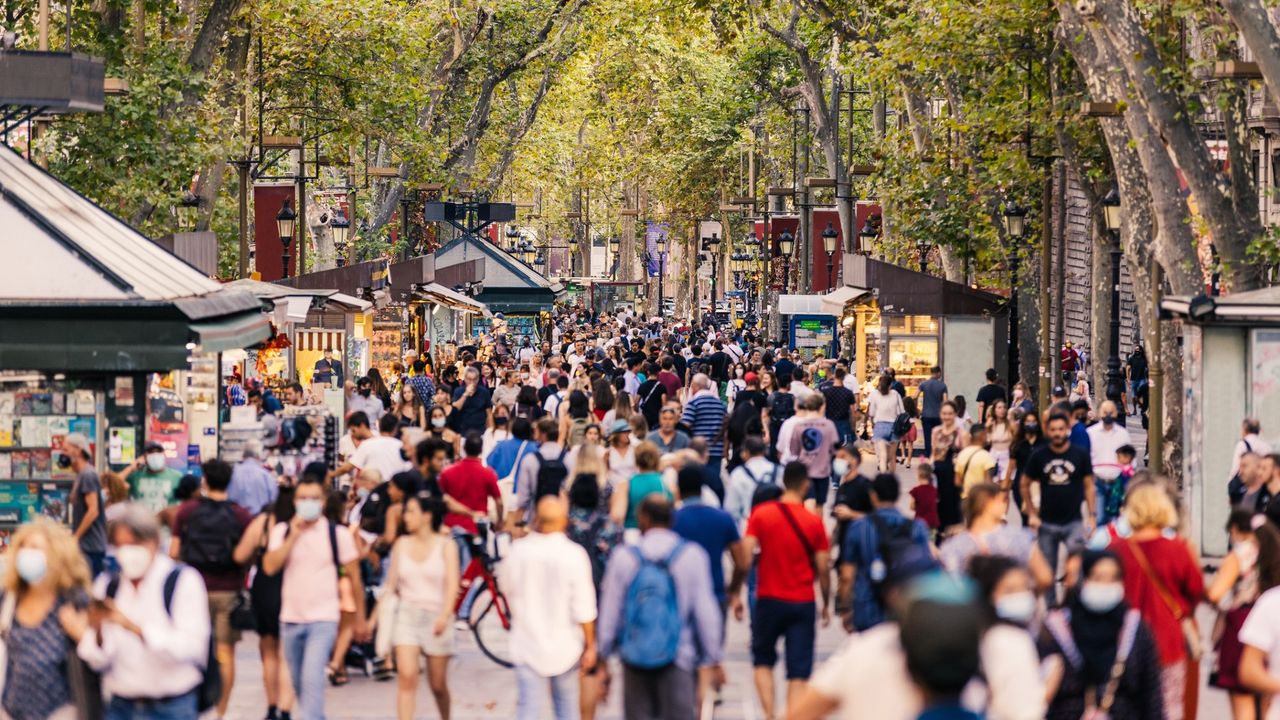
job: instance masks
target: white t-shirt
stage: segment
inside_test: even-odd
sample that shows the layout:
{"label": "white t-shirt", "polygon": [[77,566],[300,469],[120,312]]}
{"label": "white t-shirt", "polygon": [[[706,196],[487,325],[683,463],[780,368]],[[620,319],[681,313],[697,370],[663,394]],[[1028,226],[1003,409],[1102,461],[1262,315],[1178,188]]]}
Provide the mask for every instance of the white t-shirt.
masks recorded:
{"label": "white t-shirt", "polygon": [[810,683],[813,690],[839,703],[839,717],[848,720],[914,720],[923,711],[923,701],[919,691],[909,677],[896,623],[885,622],[849,638],[845,645],[816,670]]}
{"label": "white t-shirt", "polygon": [[558,391],[547,396],[543,408],[546,413],[553,418],[558,418],[560,407],[564,400],[562,391]]}
{"label": "white t-shirt", "polygon": [[[1267,653],[1267,661],[1270,673],[1275,674],[1280,667],[1280,587],[1269,589],[1261,595],[1250,612],[1238,634],[1239,641]],[[1272,701],[1265,720],[1280,720],[1280,702]]]}
{"label": "white t-shirt", "polygon": [[1087,428],[1087,434],[1090,440],[1091,460],[1095,475],[1099,480],[1110,481],[1114,480],[1119,476],[1120,470],[1117,461],[1116,451],[1123,446],[1132,444],[1130,434],[1127,429],[1117,422],[1108,430],[1104,424],[1100,422]]}
{"label": "white t-shirt", "polygon": [[411,469],[410,463],[403,458],[402,454],[403,444],[401,440],[392,437],[381,436],[364,440],[352,456],[350,462],[362,471],[366,469],[376,469],[381,475],[383,481],[390,481],[395,474]]}
{"label": "white t-shirt", "polygon": [[499,571],[505,593],[511,605],[521,610],[512,616],[510,643],[512,658],[516,663],[526,665],[542,677],[553,677],[567,672],[578,662],[584,647],[582,624],[596,620],[597,611],[591,564],[585,550],[562,533],[532,533],[512,546]]}
{"label": "white t-shirt", "polygon": [[873,422],[893,422],[904,410],[902,398],[898,393],[892,390],[882,396],[877,389],[867,395],[868,410]]}

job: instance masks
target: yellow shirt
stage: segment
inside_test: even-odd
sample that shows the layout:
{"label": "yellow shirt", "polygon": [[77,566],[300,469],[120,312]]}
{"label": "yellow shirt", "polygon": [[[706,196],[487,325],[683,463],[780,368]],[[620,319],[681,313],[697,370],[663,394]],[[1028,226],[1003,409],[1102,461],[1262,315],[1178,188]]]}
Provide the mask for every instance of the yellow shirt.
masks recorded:
{"label": "yellow shirt", "polygon": [[962,480],[962,498],[966,497],[972,486],[992,481],[992,472],[996,467],[995,459],[988,451],[981,447],[970,445],[962,449],[956,457],[954,464],[957,474]]}

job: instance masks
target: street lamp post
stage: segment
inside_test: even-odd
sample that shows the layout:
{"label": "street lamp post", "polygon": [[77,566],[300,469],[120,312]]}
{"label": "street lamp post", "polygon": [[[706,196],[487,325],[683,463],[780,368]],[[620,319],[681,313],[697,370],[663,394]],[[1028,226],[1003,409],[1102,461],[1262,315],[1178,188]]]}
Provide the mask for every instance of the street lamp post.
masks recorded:
{"label": "street lamp post", "polygon": [[783,286],[782,290],[784,294],[788,292],[790,275],[790,259],[795,247],[795,239],[792,233],[787,230],[783,230],[779,237],[779,249],[782,255],[783,265]]}
{"label": "street lamp post", "polygon": [[927,274],[928,270],[928,256],[931,249],[932,245],[924,241],[919,241],[917,245],[918,258],[920,271],[923,274]]}
{"label": "street lamp post", "polygon": [[711,292],[709,301],[710,311],[714,318],[716,311],[716,302],[718,271],[718,248],[720,244],[720,239],[717,233],[713,233],[711,237],[702,239],[703,244],[710,257],[712,265],[712,275]]}
{"label": "street lamp post", "polygon": [[659,274],[658,279],[658,295],[657,312],[660,317],[664,312],[664,283],[665,267],[666,245],[666,238],[665,233],[660,233],[656,239],[655,243],[658,253]]}
{"label": "street lamp post", "polygon": [[1110,235],[1111,287],[1110,330],[1107,369],[1106,398],[1117,405],[1117,409],[1123,409],[1122,399],[1124,388],[1124,383],[1119,355],[1120,333],[1120,263],[1121,259],[1120,232],[1123,216],[1123,206],[1117,189],[1114,186],[1102,200],[1105,225]]}
{"label": "street lamp post", "polygon": [[834,275],[833,271],[834,267],[833,261],[838,233],[834,228],[833,223],[829,222],[822,233],[824,248],[827,259],[827,291],[830,293],[833,287]]}
{"label": "street lamp post", "polygon": [[330,222],[330,227],[334,244],[336,265],[340,267],[345,266],[349,231],[351,223],[340,208],[336,208]]}
{"label": "street lamp post", "polygon": [[283,201],[282,207],[277,216],[277,222],[278,236],[282,245],[282,278],[289,278],[290,245],[293,239],[294,231],[297,215],[291,206],[291,200],[287,198]]}
{"label": "street lamp post", "polygon": [[1020,378],[1020,358],[1018,280],[1020,261],[1021,240],[1025,235],[1025,218],[1028,210],[1014,203],[1005,205],[1003,220],[1006,232],[1013,242],[1013,247],[1010,256],[1011,287],[1010,292],[1009,343],[1008,370],[1007,377],[1011,384],[1016,378]]}
{"label": "street lamp post", "polygon": [[505,234],[507,241],[507,245],[505,249],[509,251],[515,251],[521,238],[521,232],[513,225],[509,225],[506,229]]}
{"label": "street lamp post", "polygon": [[189,189],[180,200],[177,207],[182,231],[194,231],[198,218],[198,213],[201,203],[200,197]]}
{"label": "street lamp post", "polygon": [[869,215],[859,232],[859,251],[864,255],[871,255],[870,249],[873,242],[879,235],[879,229],[878,216],[874,215]]}

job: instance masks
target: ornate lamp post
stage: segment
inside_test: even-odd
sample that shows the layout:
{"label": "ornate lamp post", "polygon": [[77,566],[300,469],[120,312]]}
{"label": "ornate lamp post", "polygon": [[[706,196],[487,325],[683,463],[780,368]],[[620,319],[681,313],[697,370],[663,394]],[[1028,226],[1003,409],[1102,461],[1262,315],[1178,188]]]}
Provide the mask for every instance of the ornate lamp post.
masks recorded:
{"label": "ornate lamp post", "polygon": [[920,272],[925,275],[928,271],[928,255],[932,248],[930,243],[921,240],[917,244],[917,249]]}
{"label": "ornate lamp post", "polygon": [[859,247],[862,254],[867,255],[871,254],[870,250],[872,245],[872,241],[879,237],[879,227],[878,216],[872,215],[867,218],[859,232]]}
{"label": "ornate lamp post", "polygon": [[1012,384],[1020,375],[1019,307],[1017,290],[1022,239],[1025,235],[1025,218],[1028,210],[1014,203],[1006,204],[1003,215],[1003,221],[1006,232],[1013,244],[1010,260],[1011,283],[1010,300],[1008,373],[1006,376]]}
{"label": "ornate lamp post", "polygon": [[340,267],[345,266],[349,232],[351,224],[341,209],[337,207],[329,223],[335,248],[336,265]]}
{"label": "ornate lamp post", "polygon": [[282,245],[282,278],[289,277],[290,246],[293,239],[297,215],[291,206],[291,199],[285,198],[281,209],[277,215],[277,222],[278,236]]}
{"label": "ornate lamp post", "polygon": [[657,313],[661,316],[664,311],[663,301],[664,299],[664,281],[665,269],[666,247],[666,238],[665,233],[660,233],[656,239],[655,243],[658,253],[659,274],[658,279],[658,302]]}
{"label": "ornate lamp post", "polygon": [[783,282],[783,293],[788,292],[790,275],[790,259],[795,247],[795,239],[792,233],[787,230],[783,230],[778,239],[779,249],[782,255],[784,273]]}
{"label": "ornate lamp post", "polygon": [[833,223],[828,222],[826,227],[822,233],[823,242],[827,260],[827,291],[830,292],[833,287],[834,278],[833,267],[833,259],[836,248],[836,244],[838,233],[834,228]]}
{"label": "ornate lamp post", "polygon": [[713,233],[711,237],[702,239],[703,245],[703,249],[707,251],[710,257],[712,265],[712,276],[711,293],[709,301],[712,315],[716,313],[716,303],[718,272],[718,248],[721,242],[718,233]]}
{"label": "ornate lamp post", "polygon": [[1124,408],[1121,401],[1124,391],[1124,382],[1119,355],[1120,319],[1120,263],[1121,259],[1120,230],[1123,218],[1124,210],[1117,188],[1113,187],[1102,200],[1105,225],[1110,235],[1111,289],[1110,329],[1107,365],[1106,397],[1117,405],[1117,409]]}

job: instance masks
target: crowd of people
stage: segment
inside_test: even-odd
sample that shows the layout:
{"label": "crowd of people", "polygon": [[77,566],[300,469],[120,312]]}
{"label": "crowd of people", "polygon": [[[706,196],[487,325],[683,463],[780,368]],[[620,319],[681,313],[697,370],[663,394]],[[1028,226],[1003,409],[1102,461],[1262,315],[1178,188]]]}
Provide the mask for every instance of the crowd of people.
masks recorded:
{"label": "crowd of people", "polygon": [[[1201,662],[1211,662],[1193,615],[1202,601],[1221,608],[1213,640],[1213,684],[1229,691],[1235,720],[1260,720],[1280,685],[1280,517],[1280,463],[1247,420],[1232,482],[1231,553],[1207,583],[1174,488],[1141,469],[1117,405],[1074,402],[1062,386],[1040,407],[1022,382],[1006,389],[993,369],[971,404],[950,393],[940,370],[910,389],[889,368],[860,387],[847,359],[805,356],[750,333],[569,309],[542,342],[507,337],[442,369],[417,356],[352,383],[337,467],[310,464],[296,477],[276,477],[251,445],[240,462],[206,461],[196,481],[143,460],[124,477],[97,477],[88,440],[72,434],[62,443],[76,480],[71,529],[41,519],[16,531],[4,559],[0,636],[6,648],[0,708],[9,718],[189,718],[225,715],[236,681],[235,648],[245,630],[257,635],[268,720],[323,720],[327,688],[346,685],[353,656],[375,679],[393,681],[397,717],[411,719],[429,702],[441,718],[450,718],[453,695],[478,692],[449,675],[458,633],[476,623],[477,594],[486,589],[510,624],[505,641],[518,701],[515,718],[594,718],[609,692],[619,692],[627,720],[710,718],[725,682],[725,646],[732,623],[746,623],[757,703],[764,718],[1082,718],[1195,718]],[[836,653],[819,664],[817,630],[836,621],[850,634]],[[251,389],[246,398],[265,418],[273,408]],[[508,537],[496,567],[485,563]],[[424,672],[430,700],[418,697]],[[299,386],[286,401],[306,402]]]}

